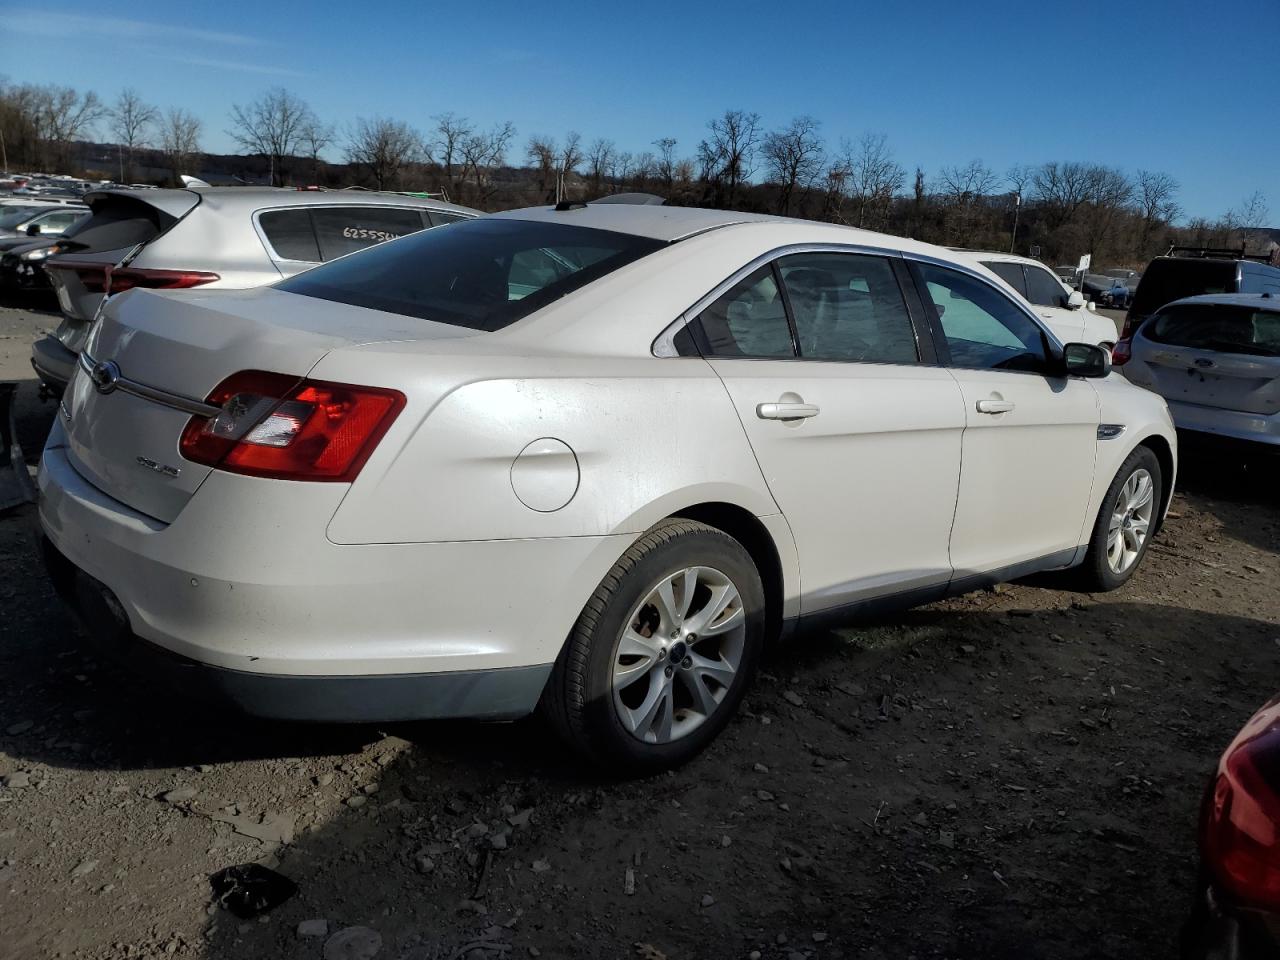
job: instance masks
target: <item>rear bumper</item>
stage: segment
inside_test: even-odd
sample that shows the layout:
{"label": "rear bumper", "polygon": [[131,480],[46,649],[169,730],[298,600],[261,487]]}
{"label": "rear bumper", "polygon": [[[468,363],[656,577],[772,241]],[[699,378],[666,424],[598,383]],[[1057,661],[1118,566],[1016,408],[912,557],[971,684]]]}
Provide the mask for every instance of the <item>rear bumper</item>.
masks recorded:
{"label": "rear bumper", "polygon": [[324,526],[346,490],[342,485],[267,481],[215,472],[168,526],[138,513],[100,492],[76,472],[60,443],[57,425],[41,460],[40,515],[55,578],[90,627],[140,668],[161,670],[179,690],[203,688],[262,716],[317,720],[384,720],[445,717],[514,717],[531,712],[571,626],[600,580],[634,538],[623,536],[406,544],[337,545],[324,538]]}
{"label": "rear bumper", "polygon": [[121,663],[160,690],[199,701],[232,705],[245,714],[271,719],[320,722],[380,722],[434,718],[514,719],[529,714],[535,707],[551,670],[551,665],[419,674],[359,676],[302,676],[272,675],[227,669],[176,654],[133,633],[118,599],[106,586],[73,565],[46,536],[43,541],[43,554],[49,575],[59,593],[79,616],[96,650]]}
{"label": "rear bumper", "polygon": [[1176,401],[1167,401],[1175,425],[1178,429],[1267,444],[1280,445],[1280,414],[1267,415],[1255,414]]}
{"label": "rear bumper", "polygon": [[41,381],[60,393],[65,390],[76,369],[77,355],[65,347],[57,338],[50,334],[33,343],[31,363]]}

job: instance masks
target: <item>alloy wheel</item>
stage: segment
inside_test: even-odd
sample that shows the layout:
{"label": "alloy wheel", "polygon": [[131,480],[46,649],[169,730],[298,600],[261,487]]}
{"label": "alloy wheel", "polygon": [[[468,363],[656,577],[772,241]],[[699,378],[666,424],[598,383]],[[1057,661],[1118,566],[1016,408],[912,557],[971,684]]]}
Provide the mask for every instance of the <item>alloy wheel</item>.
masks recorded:
{"label": "alloy wheel", "polygon": [[672,742],[690,734],[718,710],[741,667],[746,637],[746,618],[739,589],[725,573],[707,566],[692,566],[670,573],[653,585],[628,618],[615,647],[610,683],[615,711],[624,728],[638,739],[655,745]]}
{"label": "alloy wheel", "polygon": [[1136,562],[1149,534],[1154,505],[1154,484],[1151,474],[1144,468],[1138,468],[1129,477],[1122,486],[1113,505],[1108,531],[1107,550],[1108,565],[1113,573],[1123,574]]}

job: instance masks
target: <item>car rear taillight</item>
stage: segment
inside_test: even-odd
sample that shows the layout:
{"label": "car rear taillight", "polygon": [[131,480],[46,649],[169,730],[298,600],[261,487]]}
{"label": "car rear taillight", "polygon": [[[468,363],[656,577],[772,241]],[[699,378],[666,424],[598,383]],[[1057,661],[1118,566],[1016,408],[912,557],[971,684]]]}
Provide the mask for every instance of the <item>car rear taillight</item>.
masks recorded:
{"label": "car rear taillight", "polygon": [[1241,905],[1274,911],[1280,909],[1280,791],[1280,729],[1276,728],[1278,707],[1273,704],[1254,717],[1223,756],[1201,814],[1200,844],[1203,863],[1223,890]]}
{"label": "car rear taillight", "polygon": [[219,274],[203,271],[131,268],[116,268],[112,265],[94,264],[60,263],[55,262],[46,263],[46,269],[66,270],[76,273],[87,292],[114,294],[136,287],[155,289],[186,289],[220,280]]}
{"label": "car rear taillight", "polygon": [[1116,342],[1112,349],[1112,366],[1122,366],[1129,362],[1132,357],[1132,342],[1130,338],[1126,337]]}
{"label": "car rear taillight", "polygon": [[352,482],[405,403],[405,396],[396,390],[299,379],[291,376],[259,371],[243,371],[226,379],[207,397],[207,404],[221,408],[216,417],[192,416],[180,439],[180,452],[186,459],[231,472],[275,479]]}

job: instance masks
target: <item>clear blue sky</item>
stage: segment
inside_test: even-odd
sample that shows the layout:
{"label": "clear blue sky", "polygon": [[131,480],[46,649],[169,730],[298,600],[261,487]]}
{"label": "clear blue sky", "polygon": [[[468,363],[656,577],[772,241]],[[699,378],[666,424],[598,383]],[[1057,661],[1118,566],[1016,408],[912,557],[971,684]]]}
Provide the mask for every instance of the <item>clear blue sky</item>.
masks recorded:
{"label": "clear blue sky", "polygon": [[1280,88],[1280,0],[1230,4],[1161,0],[1068,3],[959,0],[910,2],[730,3],[565,4],[513,2],[430,4],[403,0],[334,4],[226,0],[218,4],[6,4],[0,8],[0,71],[14,81],[56,82],[95,89],[108,100],[128,84],[159,105],[185,106],[204,120],[206,150],[230,151],[227,116],[230,104],[248,102],[270,86],[282,84],[308,101],[321,117],[343,128],[359,115],[386,114],[427,131],[433,115],[449,110],[484,124],[510,119],[517,126],[518,160],[529,134],[604,136],[637,153],[661,136],[677,137],[681,154],[691,155],[710,118],[729,107],[757,111],[769,127],[806,112],[820,119],[828,141],[882,131],[901,164],[933,171],[978,157],[1000,172],[1015,163],[1078,159],[1169,172],[1182,184],[1180,199],[1188,214],[1216,217],[1258,189],[1268,196],[1272,222],[1280,223]]}

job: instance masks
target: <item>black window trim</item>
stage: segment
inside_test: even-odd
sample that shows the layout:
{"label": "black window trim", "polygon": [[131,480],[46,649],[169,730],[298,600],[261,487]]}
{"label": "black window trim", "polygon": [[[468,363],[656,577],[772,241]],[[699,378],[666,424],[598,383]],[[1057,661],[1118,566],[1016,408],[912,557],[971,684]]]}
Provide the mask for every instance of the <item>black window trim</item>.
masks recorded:
{"label": "black window trim", "polygon": [[[309,268],[318,264],[331,261],[314,261],[298,260],[280,256],[273,246],[260,222],[261,214],[295,210],[311,211],[317,209],[366,208],[375,207],[418,212],[423,223],[423,229],[436,229],[429,215],[436,208],[405,203],[379,202],[352,202],[350,203],[322,203],[288,204],[256,208],[251,217],[252,226],[271,262],[285,265],[304,265]],[[464,219],[475,219],[475,216],[458,214]],[[451,210],[439,210],[443,213],[455,213]],[[314,234],[314,222],[312,228]]]}
{"label": "black window trim", "polygon": [[[932,311],[927,312],[903,263],[912,255],[900,250],[864,245],[817,242],[793,244],[775,248],[754,258],[712,288],[666,327],[651,343],[651,354],[658,358],[703,357],[705,353],[682,352],[675,339],[682,333],[696,343],[698,338],[688,336],[696,330],[695,321],[700,314],[739,282],[762,267],[769,266],[782,295],[794,353],[792,357],[752,357],[732,358],[763,362],[860,363],[888,366],[945,366],[937,347],[937,336],[931,327]],[[915,364],[895,364],[882,361],[845,361],[801,356],[789,297],[776,262],[789,255],[817,253],[875,256],[889,261],[907,309],[919,358]],[[976,271],[966,271],[974,276],[983,279]],[[945,261],[937,261],[942,265],[950,265]]]}
{"label": "black window trim", "polygon": [[[936,345],[940,365],[953,369],[980,370],[985,368],[963,367],[952,362],[950,352],[940,318],[933,306],[919,265],[924,264],[953,271],[979,281],[1018,310],[1039,329],[1045,342],[1050,361],[1063,357],[1064,345],[1036,313],[1029,306],[1009,297],[1007,293],[980,272],[962,264],[921,254],[906,254],[904,258],[908,265],[913,278],[917,293],[924,305]],[[995,374],[1015,374],[1025,376],[1036,376],[1045,379],[1063,379],[1050,371],[1008,370],[988,369],[984,371]]]}

